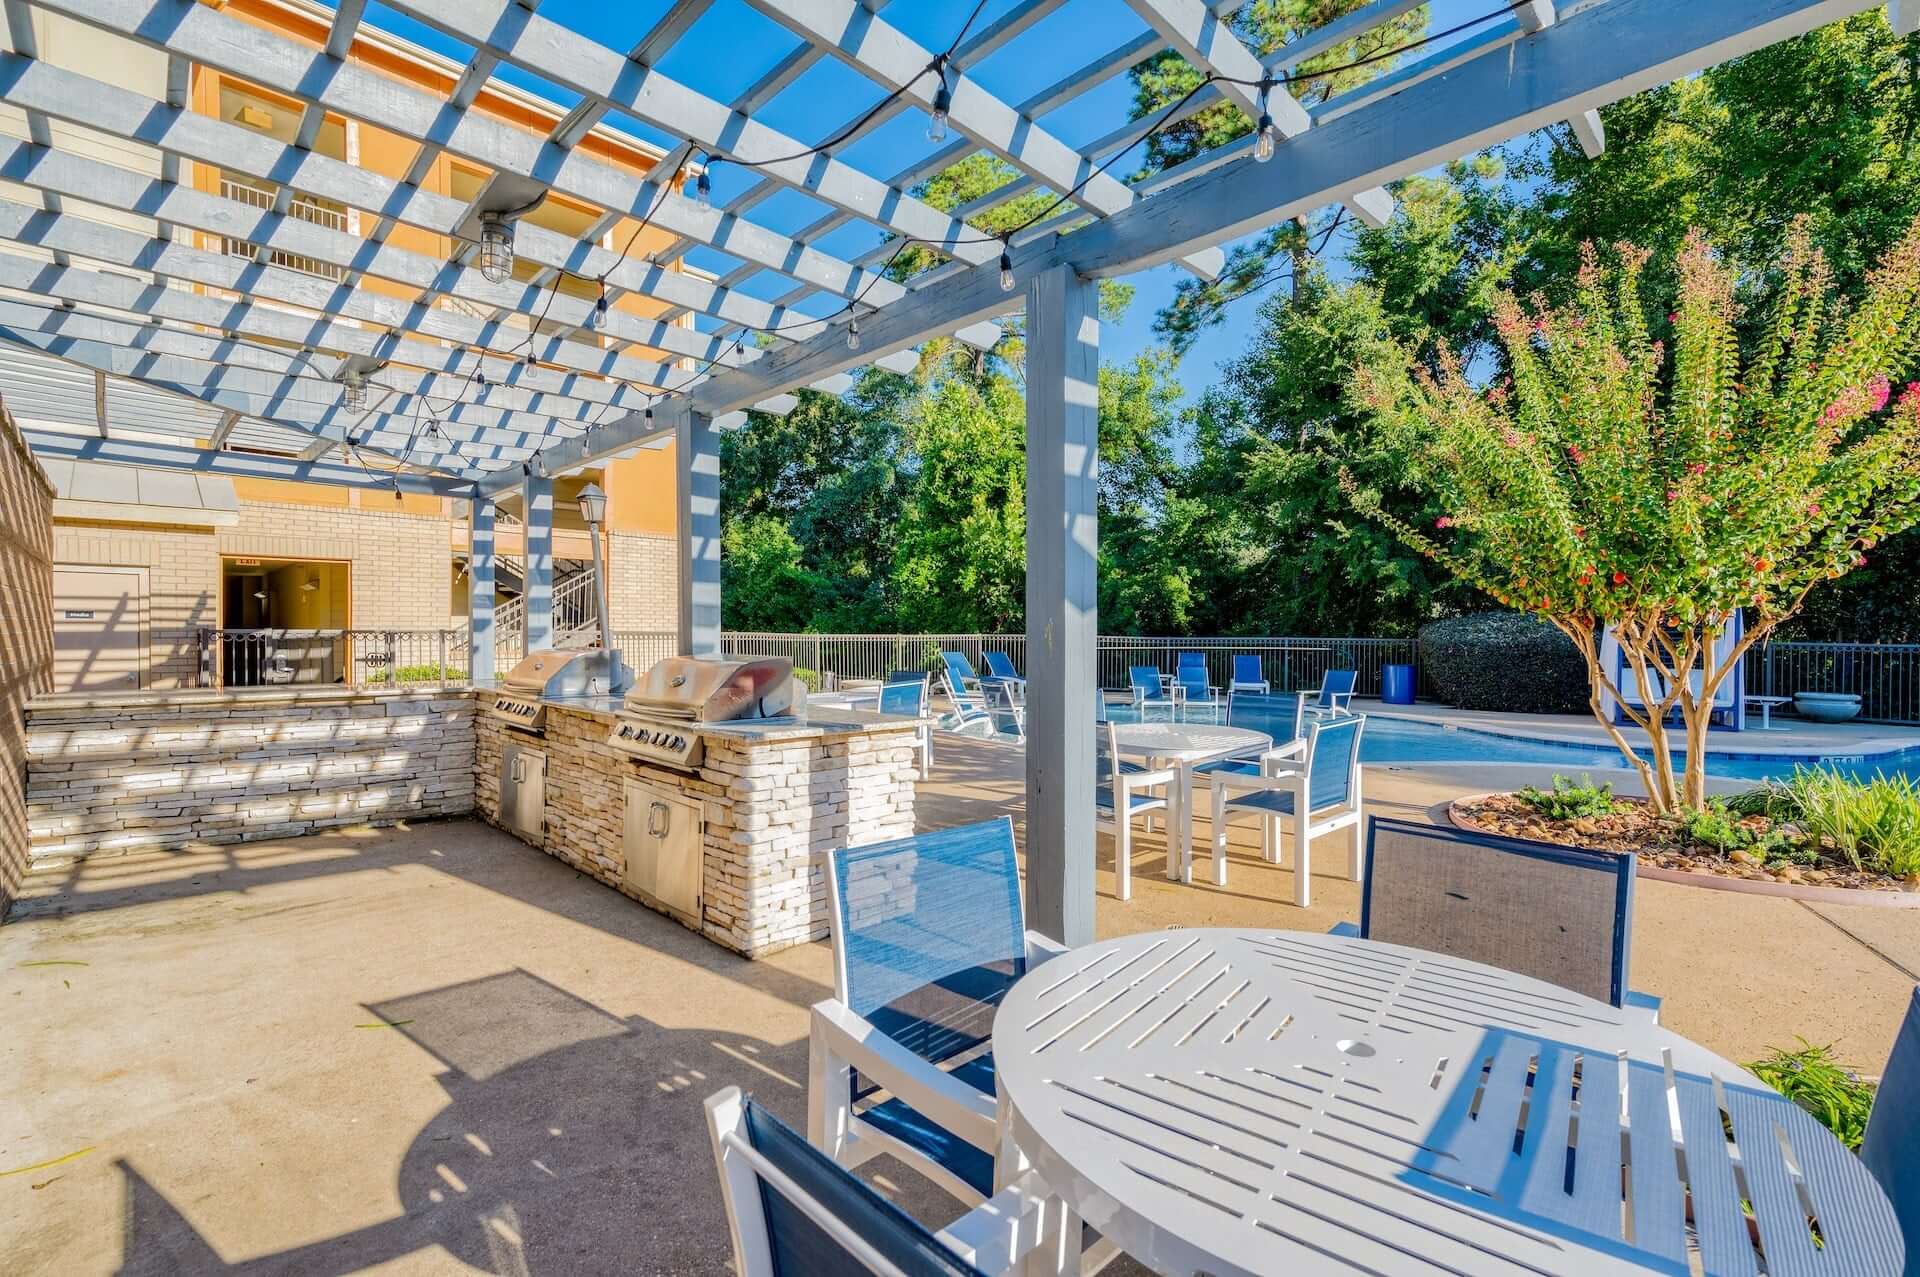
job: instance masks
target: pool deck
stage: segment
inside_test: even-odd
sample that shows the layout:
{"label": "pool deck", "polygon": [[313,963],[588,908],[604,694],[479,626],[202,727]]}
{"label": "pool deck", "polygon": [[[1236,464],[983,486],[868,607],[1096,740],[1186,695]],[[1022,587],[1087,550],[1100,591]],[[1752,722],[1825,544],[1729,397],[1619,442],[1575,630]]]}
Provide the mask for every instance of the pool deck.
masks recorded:
{"label": "pool deck", "polygon": [[[1773,717],[1774,729],[1761,731],[1757,712],[1751,712],[1749,727],[1743,731],[1712,729],[1708,743],[1709,753],[1766,757],[1875,755],[1920,747],[1920,728],[1878,723],[1819,723],[1804,719]],[[1550,715],[1465,710],[1428,702],[1391,706],[1374,699],[1356,698],[1353,707],[1363,713],[1394,716],[1511,736],[1614,748],[1614,743],[1592,715]],[[1647,733],[1630,723],[1619,729],[1636,747],[1648,744]],[[1684,731],[1676,736],[1684,744]]]}
{"label": "pool deck", "polygon": [[[700,1100],[729,1083],[749,1088],[791,1122],[804,1120],[808,1006],[832,989],[831,950],[816,943],[748,963],[477,820],[453,820],[174,853],[140,853],[37,867],[0,940],[0,1273],[725,1273],[730,1256]],[[1803,904],[1641,881],[1636,900],[1632,985],[1665,998],[1665,1022],[1737,1062],[1802,1036],[1877,1074],[1920,970],[1920,911]],[[1178,926],[1249,926],[1316,931],[1357,916],[1358,887],[1342,878],[1337,839],[1323,845],[1312,909],[1292,906],[1292,871],[1260,860],[1250,827],[1234,827],[1227,887],[1169,883],[1159,837],[1139,838],[1131,902],[1115,899],[1110,838],[1099,841],[1097,933],[1107,936]],[[1024,757],[1018,746],[943,737],[917,799],[926,829],[1009,814],[1024,833]],[[1437,820],[1449,798],[1537,777],[1537,769],[1426,765],[1366,769],[1370,813]],[[930,1224],[945,1224],[959,1204],[886,1158],[861,1173]]]}

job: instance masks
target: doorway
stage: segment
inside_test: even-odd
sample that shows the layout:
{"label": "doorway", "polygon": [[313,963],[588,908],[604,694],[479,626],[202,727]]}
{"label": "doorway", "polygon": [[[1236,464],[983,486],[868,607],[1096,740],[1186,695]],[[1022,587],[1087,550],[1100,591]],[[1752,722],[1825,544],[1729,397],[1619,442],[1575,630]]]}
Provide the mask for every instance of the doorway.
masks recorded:
{"label": "doorway", "polygon": [[53,573],[54,687],[56,691],[134,691],[143,686],[147,629],[147,585],[145,569],[55,566]]}
{"label": "doorway", "polygon": [[223,681],[226,686],[251,686],[289,683],[332,683],[343,679],[347,660],[346,632],[350,626],[350,563],[343,561],[227,557],[222,560],[221,624],[223,631],[220,656]]}

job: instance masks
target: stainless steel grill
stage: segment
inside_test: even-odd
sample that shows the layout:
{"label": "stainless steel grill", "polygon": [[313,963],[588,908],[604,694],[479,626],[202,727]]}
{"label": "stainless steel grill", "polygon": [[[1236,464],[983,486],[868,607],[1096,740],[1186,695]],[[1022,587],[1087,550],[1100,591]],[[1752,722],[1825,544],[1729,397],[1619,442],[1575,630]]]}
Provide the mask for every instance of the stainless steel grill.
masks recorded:
{"label": "stainless steel grill", "polygon": [[597,649],[550,649],[532,652],[513,667],[503,680],[490,712],[514,726],[530,732],[544,731],[546,699],[575,699],[613,694],[630,679],[618,653]]}
{"label": "stainless steel grill", "polygon": [[627,695],[607,742],[609,746],[637,759],[682,769],[698,767],[703,749],[697,728],[703,724],[791,717],[805,705],[805,687],[793,675],[791,661],[783,658],[737,660],[670,657],[655,664]]}

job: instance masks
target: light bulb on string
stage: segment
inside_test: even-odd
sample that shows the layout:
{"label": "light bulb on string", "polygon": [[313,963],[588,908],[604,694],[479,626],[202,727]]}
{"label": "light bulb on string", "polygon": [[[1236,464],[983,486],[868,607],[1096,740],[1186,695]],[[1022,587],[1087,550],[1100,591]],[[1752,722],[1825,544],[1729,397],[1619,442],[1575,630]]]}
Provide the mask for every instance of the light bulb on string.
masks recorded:
{"label": "light bulb on string", "polygon": [[1010,292],[1015,289],[1016,283],[1010,253],[1004,245],[999,258],[999,285],[1002,292]]}
{"label": "light bulb on string", "polygon": [[857,315],[849,319],[846,336],[846,346],[850,351],[859,350],[861,342]]}
{"label": "light bulb on string", "polygon": [[695,187],[695,198],[698,205],[703,208],[711,208],[711,185],[707,169],[714,163],[713,158],[709,154],[705,165],[696,176]]}
{"label": "light bulb on string", "polygon": [[926,135],[928,141],[937,144],[944,142],[948,132],[952,94],[945,81],[944,69],[941,73],[941,84],[934,97]]}
{"label": "light bulb on string", "polygon": [[1263,82],[1260,89],[1259,98],[1260,113],[1257,126],[1252,158],[1258,163],[1266,163],[1273,158],[1278,140],[1278,130],[1268,109],[1270,82]]}
{"label": "light bulb on string", "polygon": [[603,279],[600,286],[600,291],[590,316],[590,326],[595,331],[604,331],[607,323],[609,306],[606,287]]}

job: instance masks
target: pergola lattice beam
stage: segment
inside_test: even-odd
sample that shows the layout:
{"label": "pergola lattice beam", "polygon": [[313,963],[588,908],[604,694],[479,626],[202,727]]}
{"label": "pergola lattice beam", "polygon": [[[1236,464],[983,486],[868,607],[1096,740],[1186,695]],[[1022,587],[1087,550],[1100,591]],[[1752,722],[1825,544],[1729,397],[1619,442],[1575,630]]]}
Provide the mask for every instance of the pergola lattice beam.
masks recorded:
{"label": "pergola lattice beam", "polygon": [[[1097,213],[1110,216],[1135,203],[1135,195],[1124,183],[1104,173],[1030,117],[1021,114],[961,70],[948,72],[953,102],[949,114],[952,125],[1038,181],[1064,193],[1086,183],[1072,201]],[[930,106],[938,85],[934,76],[923,73],[934,54],[850,0],[749,0],[756,9],[834,54],[887,89],[901,88],[903,97]],[[1218,249],[1206,248],[1189,255],[1183,265],[1209,279],[1219,273],[1223,258]]]}
{"label": "pergola lattice beam", "polygon": [[[1546,29],[1427,78],[1282,144],[1274,164],[1225,164],[1070,235],[1029,242],[1013,252],[1016,276],[1024,279],[1062,263],[1087,276],[1115,276],[1162,263],[1198,246],[1217,244],[1333,201],[1344,191],[1379,186],[1873,7],[1864,0],[1701,0],[1679,7],[1666,0],[1607,0],[1568,16]],[[995,269],[974,266],[881,312],[861,326],[867,350],[893,350],[1018,306],[1020,297],[1000,290]],[[772,353],[753,367],[714,376],[688,395],[693,410],[717,415],[853,363],[842,343],[819,337]],[[551,450],[560,463],[570,464],[617,444],[628,424],[614,421],[592,437]]]}
{"label": "pergola lattice beam", "polygon": [[210,451],[176,445],[119,438],[105,439],[29,428],[22,432],[30,448],[40,456],[240,477],[267,478],[354,488],[408,492],[465,498],[475,494],[472,480],[407,472],[369,472],[358,467],[246,453]]}
{"label": "pergola lattice beam", "polygon": [[[449,111],[447,103],[353,62],[333,63],[318,51],[190,0],[34,0],[37,4],[122,36],[188,58],[201,65],[270,86],[337,113],[412,138],[498,172],[512,174],[595,206],[642,216],[650,210],[659,226],[828,291],[851,297],[864,291],[878,305],[901,295],[900,286],[817,251],[797,248],[788,237],[660,190],[665,175],[636,175],[573,150],[558,153],[546,140],[476,111]],[[470,4],[447,4],[455,36],[471,43],[477,18],[509,6],[545,31],[565,33],[570,47],[582,39],[527,12],[511,0],[492,0],[479,15]],[[621,68],[616,78],[647,77],[608,49]],[[427,6],[397,6],[417,16]]]}

